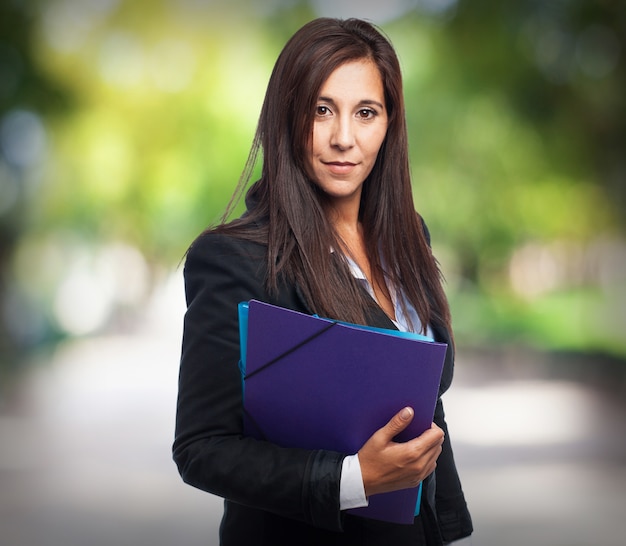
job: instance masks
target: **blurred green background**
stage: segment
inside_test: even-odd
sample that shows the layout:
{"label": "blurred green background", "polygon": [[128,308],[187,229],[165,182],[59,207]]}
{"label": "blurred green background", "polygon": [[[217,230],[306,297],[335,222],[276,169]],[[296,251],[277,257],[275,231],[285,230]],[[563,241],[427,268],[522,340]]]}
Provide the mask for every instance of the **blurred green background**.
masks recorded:
{"label": "blurred green background", "polygon": [[444,397],[459,470],[476,527],[474,546],[623,544],[626,482],[625,392],[626,386],[626,8],[623,0],[256,0],[0,0],[0,516],[1,542],[15,546],[207,545],[216,544],[222,501],[182,484],[171,457],[184,299],[181,262],[188,245],[202,229],[220,219],[246,161],[272,65],[288,37],[317,15],[361,16],[378,23],[396,46],[404,73],[415,203],[430,227],[434,248],[446,278],[458,348],[455,384]]}
{"label": "blurred green background", "polygon": [[[178,265],[190,241],[223,211],[245,162],[272,64],[288,37],[305,22],[333,7],[332,15],[360,15],[351,3],[289,0],[203,2],[199,0],[65,0],[37,1],[2,0],[0,11],[0,356],[4,375],[19,367],[24,355],[68,336],[87,336],[110,330],[132,331],[137,313],[153,290]],[[485,0],[418,0],[356,3],[388,34],[397,49],[404,70],[416,207],[428,222],[447,282],[458,343],[468,346],[514,344],[546,350],[603,355],[619,360],[626,358],[624,209],[626,202],[626,15],[621,1],[492,2]]]}

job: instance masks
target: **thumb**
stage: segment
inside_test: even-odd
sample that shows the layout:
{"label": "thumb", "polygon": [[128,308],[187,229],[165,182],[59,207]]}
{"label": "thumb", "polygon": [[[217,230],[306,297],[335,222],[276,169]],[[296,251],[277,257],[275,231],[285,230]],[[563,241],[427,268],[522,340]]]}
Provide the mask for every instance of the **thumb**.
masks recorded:
{"label": "thumb", "polygon": [[387,434],[390,440],[393,438],[407,427],[413,419],[414,413],[413,409],[410,407],[405,407],[392,418],[383,429]]}

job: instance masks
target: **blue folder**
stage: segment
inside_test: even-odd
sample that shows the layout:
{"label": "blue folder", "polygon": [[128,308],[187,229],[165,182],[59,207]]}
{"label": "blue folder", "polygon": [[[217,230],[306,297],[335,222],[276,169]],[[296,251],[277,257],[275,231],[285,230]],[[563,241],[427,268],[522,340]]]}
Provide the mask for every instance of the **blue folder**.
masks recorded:
{"label": "blue folder", "polygon": [[[240,366],[244,391],[244,434],[288,447],[332,450],[349,454],[356,453],[373,433],[387,423],[389,419],[405,406],[411,406],[415,412],[414,421],[397,437],[397,441],[408,441],[431,427],[447,346],[418,334],[361,326],[309,315],[252,300],[239,305],[241,353]],[[355,515],[398,523],[412,523],[419,510],[421,483],[419,487],[369,496],[369,506],[350,510]]]}

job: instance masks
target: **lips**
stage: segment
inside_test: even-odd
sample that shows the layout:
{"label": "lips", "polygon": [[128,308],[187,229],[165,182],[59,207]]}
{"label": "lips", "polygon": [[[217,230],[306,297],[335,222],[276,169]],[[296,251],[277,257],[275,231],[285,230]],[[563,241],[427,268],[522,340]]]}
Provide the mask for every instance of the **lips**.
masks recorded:
{"label": "lips", "polygon": [[356,164],[349,162],[323,162],[331,172],[335,174],[347,174],[351,172],[356,166]]}

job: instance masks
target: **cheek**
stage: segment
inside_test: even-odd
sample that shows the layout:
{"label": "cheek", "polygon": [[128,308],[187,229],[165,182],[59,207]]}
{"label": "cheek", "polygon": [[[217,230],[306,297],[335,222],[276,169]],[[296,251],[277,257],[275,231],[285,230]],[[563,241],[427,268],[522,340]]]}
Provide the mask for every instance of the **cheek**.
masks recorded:
{"label": "cheek", "polygon": [[377,156],[381,149],[385,140],[386,131],[378,134],[369,141],[372,143],[371,151],[370,149],[372,155]]}

